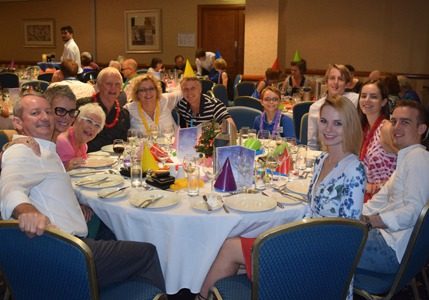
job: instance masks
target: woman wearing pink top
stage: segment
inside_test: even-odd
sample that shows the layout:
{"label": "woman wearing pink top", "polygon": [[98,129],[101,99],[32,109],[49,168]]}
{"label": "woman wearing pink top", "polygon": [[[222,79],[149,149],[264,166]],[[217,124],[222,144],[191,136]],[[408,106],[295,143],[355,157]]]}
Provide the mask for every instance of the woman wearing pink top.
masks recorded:
{"label": "woman wearing pink top", "polygon": [[360,154],[360,158],[364,164],[367,178],[367,183],[364,202],[366,202],[371,199],[373,195],[379,191],[381,187],[389,178],[395,169],[396,166],[397,150],[393,145],[391,137],[389,132],[390,122],[388,122],[389,116],[388,96],[386,88],[380,80],[366,82],[363,86],[360,94],[358,110],[361,119],[361,123],[364,134],[364,139]]}
{"label": "woman wearing pink top", "polygon": [[87,157],[88,142],[95,138],[97,134],[101,131],[104,126],[105,120],[105,114],[100,106],[96,103],[89,103],[78,108],[80,112],[76,119],[75,123],[66,131],[60,134],[57,139],[56,144],[57,153],[58,153],[66,169],[69,170],[76,168],[82,165]]}

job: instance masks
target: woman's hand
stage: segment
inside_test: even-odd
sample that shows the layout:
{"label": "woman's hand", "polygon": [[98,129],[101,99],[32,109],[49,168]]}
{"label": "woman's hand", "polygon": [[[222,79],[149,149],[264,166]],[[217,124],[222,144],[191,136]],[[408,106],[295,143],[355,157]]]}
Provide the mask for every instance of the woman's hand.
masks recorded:
{"label": "woman's hand", "polygon": [[83,166],[85,162],[85,160],[80,157],[76,158],[74,158],[69,161],[66,167],[67,170],[71,170]]}

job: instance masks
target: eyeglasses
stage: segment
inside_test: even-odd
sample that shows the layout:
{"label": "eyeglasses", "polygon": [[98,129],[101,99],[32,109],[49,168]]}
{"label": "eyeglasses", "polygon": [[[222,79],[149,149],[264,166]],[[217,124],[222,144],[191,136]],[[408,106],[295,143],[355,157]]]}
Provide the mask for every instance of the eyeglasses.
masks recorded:
{"label": "eyeglasses", "polygon": [[75,118],[79,115],[80,111],[78,109],[74,109],[68,110],[62,107],[56,107],[54,110],[55,114],[62,117],[66,115],[67,113],[71,118]]}
{"label": "eyeglasses", "polygon": [[262,99],[264,100],[262,101],[269,102],[277,103],[281,100],[279,98],[275,98],[267,97]]}
{"label": "eyeglasses", "polygon": [[89,118],[81,116],[79,119],[84,120],[87,124],[92,126],[99,130],[101,129],[101,124],[100,124]]}
{"label": "eyeglasses", "polygon": [[153,87],[149,88],[145,88],[137,89],[137,92],[148,93],[146,92],[151,92],[155,91],[155,88]]}

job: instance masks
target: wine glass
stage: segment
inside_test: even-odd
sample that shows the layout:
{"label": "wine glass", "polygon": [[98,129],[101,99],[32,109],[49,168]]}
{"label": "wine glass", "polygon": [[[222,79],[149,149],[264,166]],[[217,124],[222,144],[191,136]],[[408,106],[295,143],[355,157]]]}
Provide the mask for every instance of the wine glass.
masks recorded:
{"label": "wine glass", "polygon": [[159,135],[159,129],[158,125],[154,124],[152,124],[149,129],[150,133],[150,138],[151,136],[152,143],[156,143]]}
{"label": "wine glass", "polygon": [[197,159],[195,156],[185,155],[183,159],[183,168],[186,173],[190,173],[194,172],[197,167]]}
{"label": "wine glass", "polygon": [[269,170],[270,169],[271,176],[270,177],[270,186],[273,186],[274,176],[274,172],[276,171],[278,164],[278,157],[272,152],[268,154],[266,158],[266,166]]}
{"label": "wine glass", "polygon": [[261,142],[267,154],[269,151],[269,150],[271,142],[271,135],[269,130],[259,130],[257,137]]}
{"label": "wine glass", "polygon": [[137,130],[135,129],[128,129],[127,133],[127,137],[128,143],[131,147],[135,147],[137,143]]}
{"label": "wine glass", "polygon": [[190,196],[194,196],[198,195],[199,191],[199,167],[197,164],[197,158],[193,156],[185,155],[185,156],[183,160],[183,168],[187,175],[188,187],[188,195]]}
{"label": "wine glass", "polygon": [[298,148],[296,156],[296,160],[295,164],[297,169],[298,169],[298,176],[302,177],[305,170],[306,170],[307,166],[307,146],[303,145],[299,145]]}
{"label": "wine glass", "polygon": [[249,136],[249,129],[251,128],[247,127],[242,127],[239,132],[239,139],[240,143],[238,144],[243,145],[245,141],[246,140],[247,140]]}
{"label": "wine glass", "polygon": [[204,173],[210,184],[210,191],[213,192],[213,181],[215,177],[214,167],[213,164],[213,159],[211,158],[206,158],[208,157],[201,159],[201,163],[202,169]]}
{"label": "wine glass", "polygon": [[168,147],[168,152],[169,151],[172,144],[172,139],[174,135],[175,131],[174,127],[172,125],[168,125],[162,128],[162,133],[166,140],[166,143]]}
{"label": "wine glass", "polygon": [[[286,138],[286,140],[288,144],[288,151],[292,161],[293,168],[295,168],[296,158],[298,150],[298,147],[296,143],[296,138],[292,137],[288,137],[290,138]],[[291,177],[296,177],[297,170],[293,170],[288,174],[292,176],[288,176],[290,182],[293,178]]]}
{"label": "wine glass", "polygon": [[119,170],[120,168],[120,159],[125,149],[125,144],[123,139],[115,139],[113,142],[113,150],[118,156],[117,160],[118,168]]}

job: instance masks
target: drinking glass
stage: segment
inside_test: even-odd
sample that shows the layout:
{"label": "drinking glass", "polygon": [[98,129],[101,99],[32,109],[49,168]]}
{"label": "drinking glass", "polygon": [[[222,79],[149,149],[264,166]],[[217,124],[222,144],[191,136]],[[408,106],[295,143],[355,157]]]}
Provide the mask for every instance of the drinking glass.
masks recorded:
{"label": "drinking glass", "polygon": [[271,176],[270,177],[270,183],[271,187],[273,185],[274,177],[274,172],[276,171],[278,164],[278,157],[271,152],[271,153],[268,154],[266,158],[266,166],[269,170],[270,169]]}
{"label": "drinking glass", "polygon": [[131,183],[131,187],[136,188],[142,186],[142,172],[141,161],[136,159],[137,160],[132,160],[130,168],[130,175]]}
{"label": "drinking glass", "polygon": [[131,147],[135,147],[137,144],[137,130],[135,129],[128,129],[127,133],[127,137],[128,143]]}
{"label": "drinking glass", "polygon": [[154,124],[150,125],[150,138],[151,136],[152,143],[156,143],[159,135],[159,129],[158,125]]}
{"label": "drinking glass", "polygon": [[197,158],[195,157],[186,155],[183,160],[183,168],[187,175],[188,192],[187,190],[187,192],[189,196],[197,196],[199,193],[199,178],[200,180],[199,168],[197,164]]}
{"label": "drinking glass", "polygon": [[263,146],[266,153],[268,153],[270,149],[271,140],[271,136],[270,131],[266,130],[259,130],[257,137],[261,142]]}
{"label": "drinking glass", "polygon": [[298,176],[301,177],[306,169],[307,167],[307,146],[303,145],[299,145],[298,148],[297,152],[296,157],[295,165],[298,172]]}
{"label": "drinking glass", "polygon": [[249,137],[249,132],[250,128],[248,127],[242,127],[239,132],[239,144],[242,146],[247,138]]}
{"label": "drinking glass", "polygon": [[258,137],[257,136],[256,131],[255,129],[249,129],[248,132],[248,137],[249,139],[254,138]]}
{"label": "drinking glass", "polygon": [[113,150],[118,156],[117,160],[118,168],[119,170],[120,168],[120,160],[123,153],[125,149],[125,145],[124,140],[120,139],[115,139],[113,142]]}
{"label": "drinking glass", "polygon": [[255,189],[258,190],[264,190],[265,188],[265,162],[261,160],[257,160],[255,163],[255,171],[254,175]]}
{"label": "drinking glass", "polygon": [[162,133],[166,140],[167,148],[168,148],[168,152],[170,152],[171,146],[173,143],[172,139],[174,135],[175,131],[174,127],[172,125],[168,125],[162,128]]}
{"label": "drinking glass", "polygon": [[210,184],[210,191],[213,192],[213,181],[215,177],[215,175],[213,163],[213,159],[211,158],[203,158],[201,161],[202,171],[203,171],[205,176],[208,180]]}

